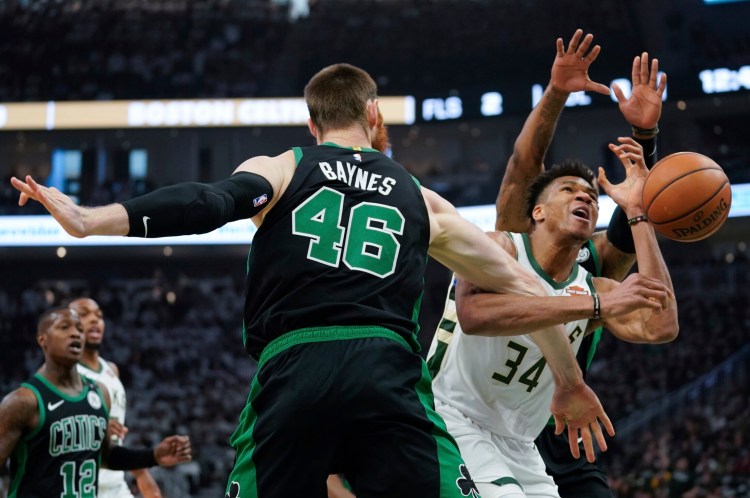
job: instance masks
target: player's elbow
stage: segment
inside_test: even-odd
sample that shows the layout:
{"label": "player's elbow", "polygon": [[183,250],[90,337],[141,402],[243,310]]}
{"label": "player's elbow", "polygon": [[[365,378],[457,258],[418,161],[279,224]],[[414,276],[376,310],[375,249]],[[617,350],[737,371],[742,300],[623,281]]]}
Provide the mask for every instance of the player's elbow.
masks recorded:
{"label": "player's elbow", "polygon": [[675,340],[679,334],[679,325],[676,320],[666,324],[661,324],[660,326],[651,328],[647,334],[648,342],[652,344],[659,344],[671,342]]}
{"label": "player's elbow", "polygon": [[457,316],[462,332],[467,335],[487,335],[488,331],[490,328],[484,319],[483,321],[480,315],[470,306],[457,306]]}

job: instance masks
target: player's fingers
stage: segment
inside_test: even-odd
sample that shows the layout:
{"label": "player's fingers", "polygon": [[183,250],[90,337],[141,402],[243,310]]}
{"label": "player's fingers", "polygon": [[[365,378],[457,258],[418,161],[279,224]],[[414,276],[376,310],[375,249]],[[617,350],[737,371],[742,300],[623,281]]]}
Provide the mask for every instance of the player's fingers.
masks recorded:
{"label": "player's fingers", "polygon": [[556,46],[557,54],[558,58],[563,56],[565,51],[563,42],[562,38],[558,38],[556,41]]}
{"label": "player's fingers", "polygon": [[649,79],[649,75],[648,52],[643,52],[641,56],[640,67],[640,83],[646,85],[644,84],[648,84]]}
{"label": "player's fingers", "polygon": [[573,428],[568,424],[568,436],[569,446],[572,454],[576,459],[580,458],[580,452],[578,442],[578,430]]}
{"label": "player's fingers", "polygon": [[606,191],[611,185],[607,177],[606,178],[606,173],[603,167],[599,167],[598,170],[598,176],[597,181],[600,186]]}
{"label": "player's fingers", "polygon": [[650,87],[655,89],[657,88],[658,66],[658,59],[654,58],[651,62],[651,67],[650,71],[649,84]]}
{"label": "player's fingers", "polygon": [[553,414],[554,419],[555,423],[555,434],[558,435],[562,434],[563,431],[565,427],[565,421],[559,416],[555,414]]}
{"label": "player's fingers", "polygon": [[589,32],[583,39],[576,51],[576,55],[580,58],[583,59],[591,44],[593,39],[593,35]]}
{"label": "player's fingers", "polygon": [[661,80],[657,89],[657,93],[660,97],[663,95],[666,88],[667,81],[667,77],[666,73],[665,73],[661,75]]}
{"label": "player's fingers", "polygon": [[593,422],[590,426],[596,440],[597,444],[601,451],[607,451],[607,444],[600,426],[598,422]]}
{"label": "player's fingers", "polygon": [[593,443],[591,433],[589,427],[585,427],[581,429],[581,435],[583,443],[587,461],[594,462],[596,458],[596,455],[593,447]]}
{"label": "player's fingers", "polygon": [[636,56],[633,61],[631,72],[632,86],[636,86],[636,85],[640,84],[640,56]]}
{"label": "player's fingers", "polygon": [[601,46],[599,45],[595,45],[591,50],[584,58],[589,64],[595,61],[598,57],[601,51]]}
{"label": "player's fingers", "polygon": [[598,416],[599,421],[604,427],[607,433],[611,436],[615,436],[615,430],[613,425],[605,411],[604,411],[602,407]]}
{"label": "player's fingers", "polygon": [[622,90],[618,84],[616,83],[612,83],[612,90],[615,95],[617,99],[618,103],[622,103],[626,101],[628,101],[627,100]]}
{"label": "player's fingers", "polygon": [[569,43],[567,53],[571,54],[575,53],[578,46],[579,41],[583,32],[582,31],[581,29],[577,29],[573,35]]}
{"label": "player's fingers", "polygon": [[589,80],[585,84],[584,90],[591,91],[605,95],[610,95],[610,88],[605,85]]}

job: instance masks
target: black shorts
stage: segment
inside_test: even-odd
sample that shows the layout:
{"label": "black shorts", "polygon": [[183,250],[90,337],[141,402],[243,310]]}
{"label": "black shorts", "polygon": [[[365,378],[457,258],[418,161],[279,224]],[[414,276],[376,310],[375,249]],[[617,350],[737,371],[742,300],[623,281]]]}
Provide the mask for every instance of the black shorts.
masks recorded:
{"label": "black shorts", "polygon": [[536,446],[546,465],[548,474],[552,476],[557,486],[561,498],[613,498],[613,494],[609,487],[607,476],[598,466],[596,462],[590,464],[586,459],[582,443],[579,444],[581,455],[579,459],[574,458],[571,454],[566,431],[559,435],[555,435],[554,426],[548,424],[535,441]]}
{"label": "black shorts", "polygon": [[334,473],[344,474],[359,498],[389,497],[462,498],[468,482],[457,446],[434,409],[430,377],[424,360],[409,347],[404,339],[391,331],[376,326],[297,330],[274,341],[264,350],[246,407],[231,441],[237,452],[235,466],[229,478],[226,497],[251,498],[326,497],[326,477]]}

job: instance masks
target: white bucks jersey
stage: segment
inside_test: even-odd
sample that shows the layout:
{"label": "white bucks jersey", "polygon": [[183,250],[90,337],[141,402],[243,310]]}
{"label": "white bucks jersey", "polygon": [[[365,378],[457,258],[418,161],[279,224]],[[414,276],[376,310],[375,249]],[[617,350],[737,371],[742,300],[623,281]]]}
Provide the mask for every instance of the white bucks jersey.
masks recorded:
{"label": "white bucks jersey", "polygon": [[[457,322],[452,288],[441,324],[429,351],[428,362],[433,378],[433,389],[436,398],[456,408],[482,427],[502,436],[532,441],[538,436],[550,417],[549,407],[554,393],[554,383],[545,359],[536,344],[526,335],[506,337],[485,337],[465,335]],[[535,260],[526,234],[508,233],[516,247],[519,263],[536,275],[548,293],[553,296],[590,295],[593,289],[591,275],[581,266],[574,264],[570,276],[564,282],[558,283],[551,279]],[[578,352],[589,320],[585,319],[566,323],[565,328],[574,352]]]}
{"label": "white bucks jersey", "polygon": [[[126,405],[126,393],[123,385],[111,364],[103,359],[99,357],[100,367],[98,371],[93,370],[83,365],[82,363],[78,363],[78,367],[79,373],[104,385],[109,393],[111,408],[109,412],[110,418],[118,420],[121,424],[125,425]],[[113,486],[118,486],[124,482],[124,472],[101,469],[99,475],[99,483],[100,497],[106,492],[107,488]]]}

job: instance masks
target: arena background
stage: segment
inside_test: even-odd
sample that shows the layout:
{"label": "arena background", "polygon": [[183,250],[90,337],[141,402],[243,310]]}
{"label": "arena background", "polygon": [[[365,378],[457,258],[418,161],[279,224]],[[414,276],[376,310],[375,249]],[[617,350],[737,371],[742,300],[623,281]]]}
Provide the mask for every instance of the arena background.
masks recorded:
{"label": "arena background", "polygon": [[[492,204],[520,126],[548,79],[557,36],[567,40],[578,26],[594,34],[603,51],[591,70],[592,79],[605,83],[628,78],[632,58],[646,49],[670,77],[659,133],[660,157],[683,149],[705,153],[723,166],[734,186],[750,183],[750,28],[750,3],[688,0],[604,0],[585,4],[572,0],[320,0],[313,2],[254,0],[0,0],[0,215],[0,304],[0,387],[4,396],[43,362],[34,338],[35,319],[45,308],[81,294],[93,296],[106,311],[107,331],[103,356],[118,363],[129,396],[128,445],[149,444],[176,430],[192,435],[196,461],[169,471],[155,470],[167,497],[220,496],[233,455],[227,441],[246,398],[254,367],[241,348],[240,324],[247,243],[210,244],[206,238],[184,245],[79,246],[42,240],[44,232],[7,229],[34,225],[39,206],[19,207],[8,177],[30,173],[78,197],[86,206],[110,203],[177,181],[210,181],[225,177],[247,156],[279,154],[290,146],[313,143],[305,127],[289,124],[299,117],[278,98],[300,96],[306,80],[322,66],[345,60],[373,73],[383,96],[399,97],[389,117],[394,156],[425,184],[461,206]],[[750,497],[750,392],[748,378],[750,311],[748,250],[750,203],[744,195],[734,199],[733,218],[711,239],[689,245],[660,240],[676,286],[682,332],[676,342],[660,346],[635,346],[605,337],[589,377],[619,432],[602,458],[618,497]],[[550,162],[574,156],[619,177],[605,144],[630,131],[610,97],[580,94],[569,101],[548,156]],[[450,274],[431,262],[422,310],[420,339],[426,350],[438,320]],[[241,121],[229,123],[204,112],[208,102],[229,101],[248,110]],[[110,119],[108,102],[133,102],[125,118]],[[167,110],[172,99],[184,99],[180,112]],[[93,107],[65,107],[80,101],[93,102]]]}

